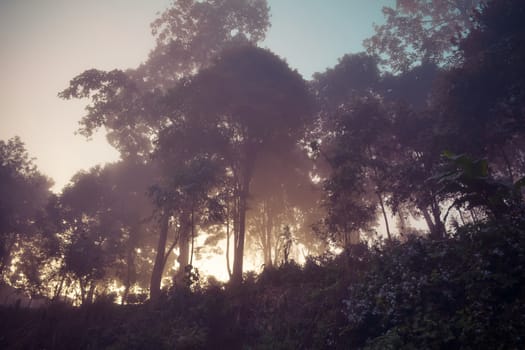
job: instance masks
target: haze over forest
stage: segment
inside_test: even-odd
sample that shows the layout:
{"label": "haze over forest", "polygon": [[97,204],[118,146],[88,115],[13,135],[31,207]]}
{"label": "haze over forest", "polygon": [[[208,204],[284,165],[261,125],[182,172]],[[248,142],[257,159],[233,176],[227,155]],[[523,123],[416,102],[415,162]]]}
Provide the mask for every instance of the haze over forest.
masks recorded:
{"label": "haze over forest", "polygon": [[[525,348],[525,231],[523,189],[525,182],[524,124],[525,98],[525,3],[519,0],[399,0],[385,4],[361,49],[343,54],[333,66],[308,76],[272,49],[269,39],[274,1],[261,0],[174,0],[151,23],[154,46],[136,67],[90,68],[74,74],[57,94],[62,103],[80,103],[86,108],[78,118],[77,138],[105,136],[114,156],[112,161],[80,170],[59,190],[37,164],[22,138],[15,136],[0,141],[0,317],[11,320],[0,327],[0,348],[281,348],[285,349],[366,348]],[[320,54],[311,51],[294,64],[302,65]]]}

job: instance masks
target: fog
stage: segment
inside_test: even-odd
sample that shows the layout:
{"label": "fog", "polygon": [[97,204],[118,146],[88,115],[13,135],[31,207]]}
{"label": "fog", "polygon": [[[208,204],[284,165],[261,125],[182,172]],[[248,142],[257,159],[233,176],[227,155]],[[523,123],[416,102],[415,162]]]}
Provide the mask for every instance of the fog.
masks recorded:
{"label": "fog", "polygon": [[[150,4],[72,5],[53,0],[49,5],[2,3],[3,10],[27,21],[22,28],[11,19],[2,24],[13,36],[1,38],[7,49],[2,96],[4,103],[0,147],[0,296],[0,312],[16,321],[3,329],[6,348],[295,348],[476,347],[483,343],[518,349],[524,340],[503,335],[524,331],[521,318],[524,291],[523,260],[525,157],[523,137],[524,79],[522,72],[525,5],[517,0],[493,1],[473,0],[439,3],[434,1],[360,2],[281,2],[265,0],[180,0]],[[40,23],[43,34],[57,37],[58,42],[28,44],[29,36],[38,36]],[[30,320],[37,330],[24,340],[17,336]],[[146,24],[144,36],[134,33],[133,19]],[[69,43],[74,50],[67,51],[57,43]],[[50,320],[63,320],[46,328]]]}

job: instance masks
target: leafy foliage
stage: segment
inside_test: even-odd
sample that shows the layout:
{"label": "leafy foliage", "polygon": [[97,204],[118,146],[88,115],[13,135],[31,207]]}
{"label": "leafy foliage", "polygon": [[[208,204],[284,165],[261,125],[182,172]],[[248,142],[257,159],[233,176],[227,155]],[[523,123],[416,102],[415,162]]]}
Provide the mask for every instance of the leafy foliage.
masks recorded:
{"label": "leafy foliage", "polygon": [[525,276],[521,268],[524,264],[523,241],[525,232],[522,219],[516,218],[508,222],[493,222],[476,226],[463,227],[457,231],[453,240],[435,241],[424,238],[410,238],[405,244],[393,243],[371,252],[369,269],[363,280],[349,288],[349,296],[344,302],[349,323],[346,329],[350,337],[360,339],[359,345],[376,349],[392,346],[407,348],[441,348],[445,347],[460,348],[474,347],[493,348],[518,348],[523,346],[523,323]]}
{"label": "leafy foliage", "polygon": [[458,44],[469,32],[473,26],[471,18],[485,1],[481,0],[462,0],[450,1],[428,0],[396,0],[396,8],[384,7],[383,12],[386,18],[386,23],[380,26],[376,26],[376,34],[364,43],[370,53],[377,55],[382,59],[383,64],[392,70],[398,72],[406,71],[422,63],[449,64],[456,64],[459,59],[457,54]]}
{"label": "leafy foliage", "polygon": [[449,152],[445,152],[444,157],[447,161],[442,172],[432,177],[431,180],[436,180],[441,186],[440,191],[445,194],[451,194],[455,195],[453,206],[460,207],[465,204],[470,208],[481,207],[487,210],[493,216],[497,218],[514,213],[520,209],[523,205],[522,200],[521,189],[523,182],[521,179],[514,184],[509,184],[505,182],[495,180],[490,174],[487,160],[473,160],[464,155],[455,155]]}

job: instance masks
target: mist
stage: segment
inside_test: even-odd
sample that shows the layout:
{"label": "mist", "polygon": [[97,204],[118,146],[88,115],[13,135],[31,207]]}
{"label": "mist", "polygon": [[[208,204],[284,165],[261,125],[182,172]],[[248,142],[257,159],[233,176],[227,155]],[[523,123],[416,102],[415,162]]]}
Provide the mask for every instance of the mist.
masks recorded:
{"label": "mist", "polygon": [[[57,184],[31,152],[40,136],[11,136],[0,141],[0,314],[13,321],[1,326],[0,344],[7,348],[356,348],[523,347],[524,245],[525,232],[523,192],[525,173],[523,122],[525,79],[522,72],[525,5],[517,0],[465,0],[443,4],[432,1],[385,2],[382,10],[365,21],[370,29],[359,49],[339,48],[330,66],[296,69],[321,53],[294,55],[275,38],[291,34],[282,21],[283,5],[264,0],[217,1],[175,0],[157,13],[151,24],[152,48],[134,63],[118,57],[115,67],[93,65],[73,74],[55,93],[56,104],[83,106],[73,112],[77,127],[74,136],[103,153],[88,161],[77,152],[74,163],[56,156],[53,161],[77,172],[66,181],[63,171]],[[297,49],[330,39],[326,28],[311,26],[309,37],[295,43]],[[319,12],[316,20],[330,27],[324,13],[349,7],[335,2]],[[316,8],[310,1],[296,13]],[[58,137],[61,148],[74,147]],[[347,38],[347,31],[338,28],[338,37]],[[5,119],[4,126],[11,130],[12,119]]]}

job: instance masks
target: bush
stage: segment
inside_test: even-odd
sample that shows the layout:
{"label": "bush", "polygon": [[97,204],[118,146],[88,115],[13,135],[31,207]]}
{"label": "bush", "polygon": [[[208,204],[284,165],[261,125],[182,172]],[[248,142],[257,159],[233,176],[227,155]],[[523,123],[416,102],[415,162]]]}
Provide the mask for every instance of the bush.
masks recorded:
{"label": "bush", "polygon": [[525,348],[525,316],[525,232],[523,222],[511,222],[488,223],[460,228],[453,238],[439,241],[414,236],[405,243],[393,242],[381,248],[374,249],[369,268],[362,280],[350,286],[349,295],[344,301],[348,324],[344,332],[354,346],[373,348],[385,348],[385,344],[389,343],[397,348],[402,344],[401,348]]}

